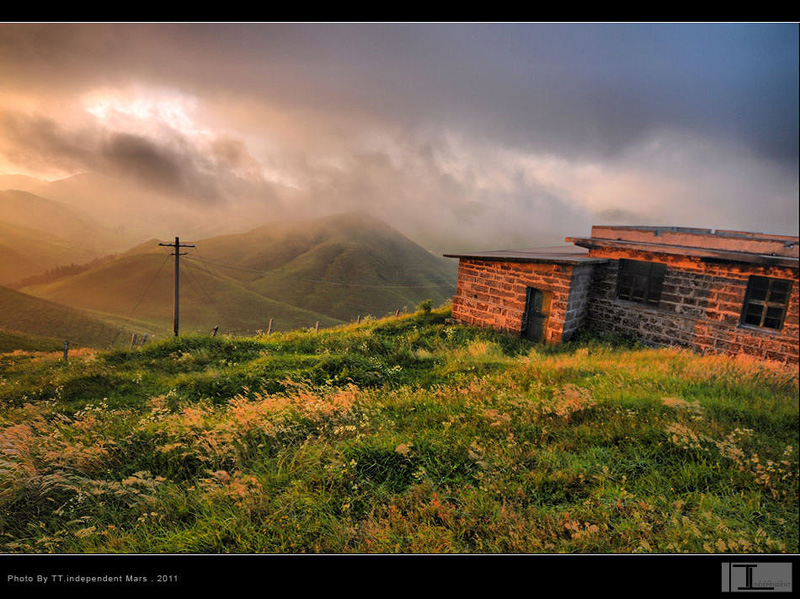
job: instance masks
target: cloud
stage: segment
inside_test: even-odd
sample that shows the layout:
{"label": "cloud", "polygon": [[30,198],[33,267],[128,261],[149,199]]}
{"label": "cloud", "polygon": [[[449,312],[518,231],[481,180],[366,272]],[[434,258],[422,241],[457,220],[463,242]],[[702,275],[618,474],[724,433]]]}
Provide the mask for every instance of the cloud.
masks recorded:
{"label": "cloud", "polygon": [[181,191],[182,177],[179,157],[166,152],[163,148],[141,137],[128,134],[112,134],[105,144],[101,147],[102,156],[111,166],[111,170],[129,176],[146,183],[172,191]]}
{"label": "cloud", "polygon": [[55,119],[40,115],[28,115],[16,112],[5,111],[0,114],[0,151],[7,159],[23,168],[48,174],[55,173],[71,173],[85,169],[87,164],[91,164],[93,152],[91,139],[96,135],[91,131],[67,131]]}
{"label": "cloud", "polygon": [[798,96],[797,27],[792,25],[658,24],[222,24],[0,24],[0,102],[0,159],[30,170],[57,174],[96,171],[147,184],[177,203],[239,212],[236,222],[347,210],[369,210],[437,250],[484,249],[552,243],[583,232],[598,218],[641,218],[656,223],[783,231],[797,228]]}

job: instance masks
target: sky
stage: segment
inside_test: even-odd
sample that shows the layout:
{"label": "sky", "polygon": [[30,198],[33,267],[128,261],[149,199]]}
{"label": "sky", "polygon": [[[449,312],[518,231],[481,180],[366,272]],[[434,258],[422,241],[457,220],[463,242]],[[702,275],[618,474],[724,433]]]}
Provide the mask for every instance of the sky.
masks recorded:
{"label": "sky", "polygon": [[563,242],[564,237],[587,235],[592,224],[668,225],[798,234],[798,25],[787,23],[0,23],[0,174],[21,174],[52,180],[83,173],[98,173],[155,190],[141,202],[175,202],[199,214],[237,214],[255,227],[267,218],[304,217],[353,210],[370,212],[436,252],[531,247]]}

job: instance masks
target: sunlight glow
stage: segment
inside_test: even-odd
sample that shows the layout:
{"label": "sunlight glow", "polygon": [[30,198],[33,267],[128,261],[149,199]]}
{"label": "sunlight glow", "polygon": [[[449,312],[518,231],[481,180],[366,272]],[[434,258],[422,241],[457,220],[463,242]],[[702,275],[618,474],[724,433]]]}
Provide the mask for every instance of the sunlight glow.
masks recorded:
{"label": "sunlight glow", "polygon": [[198,103],[196,98],[171,90],[161,90],[138,87],[129,91],[123,90],[101,89],[91,91],[82,98],[86,111],[96,117],[103,125],[122,130],[134,129],[138,130],[165,126],[192,137],[207,135],[208,131],[198,127],[192,115],[196,111]]}

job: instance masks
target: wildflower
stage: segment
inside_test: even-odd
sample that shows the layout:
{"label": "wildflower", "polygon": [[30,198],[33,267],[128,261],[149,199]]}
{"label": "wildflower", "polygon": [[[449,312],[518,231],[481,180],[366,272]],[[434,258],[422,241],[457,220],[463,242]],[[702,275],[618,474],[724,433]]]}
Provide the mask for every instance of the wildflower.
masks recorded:
{"label": "wildflower", "polygon": [[396,452],[404,456],[408,456],[411,452],[412,443],[400,443],[395,449]]}

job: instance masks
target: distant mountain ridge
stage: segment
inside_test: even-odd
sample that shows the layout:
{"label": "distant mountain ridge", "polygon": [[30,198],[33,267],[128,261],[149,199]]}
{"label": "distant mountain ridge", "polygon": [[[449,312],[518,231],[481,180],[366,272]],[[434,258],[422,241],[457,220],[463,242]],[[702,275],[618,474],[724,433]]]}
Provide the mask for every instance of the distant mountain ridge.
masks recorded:
{"label": "distant mountain ridge", "polygon": [[[101,223],[113,233],[122,247],[130,247],[155,236],[168,236],[180,230],[186,237],[205,238],[231,231],[242,231],[275,217],[285,209],[275,197],[267,193],[263,196],[212,201],[172,194],[128,179],[120,179],[93,172],[88,172],[52,181],[43,181],[19,175],[0,175],[0,189],[25,191],[48,199],[92,218],[96,223]],[[246,209],[239,205],[240,201],[247,205]]]}
{"label": "distant mountain ridge", "polygon": [[[269,211],[274,199],[264,198],[257,211],[229,220],[225,203],[209,204],[160,196],[158,192],[93,173],[88,173],[54,181],[43,181],[24,176],[0,175],[0,285],[12,286],[28,295],[4,299],[0,311],[13,304],[19,313],[23,298],[32,296],[89,313],[84,315],[118,326],[169,334],[172,322],[173,268],[168,249],[157,244],[172,241],[177,233],[182,241],[196,244],[181,261],[181,331],[210,331],[215,325],[225,332],[247,334],[266,329],[272,319],[274,330],[333,325],[368,315],[379,316],[415,306],[427,298],[439,305],[455,293],[456,263],[432,254],[384,222],[365,213],[346,213],[305,220],[280,219],[281,210]],[[38,330],[27,316],[17,321],[15,333],[51,336]]]}
{"label": "distant mountain ridge", "polygon": [[55,267],[82,263],[125,248],[124,241],[110,230],[79,211],[58,202],[25,191],[6,190],[0,192],[0,284],[9,284],[24,278],[40,274]]}
{"label": "distant mountain ridge", "polygon": [[[455,290],[456,269],[452,261],[433,255],[385,223],[366,214],[345,214],[259,227],[248,232],[198,240],[180,239],[195,246],[181,260],[181,330],[208,330],[218,325],[222,331],[244,333],[265,330],[272,318],[274,331],[316,325],[329,326],[370,314],[377,316],[412,307],[427,298],[438,304],[450,298]],[[159,247],[155,238],[93,268],[48,284],[26,287],[21,291],[62,304],[110,315],[141,319],[163,328],[170,324],[172,313],[173,266],[169,248]]]}

